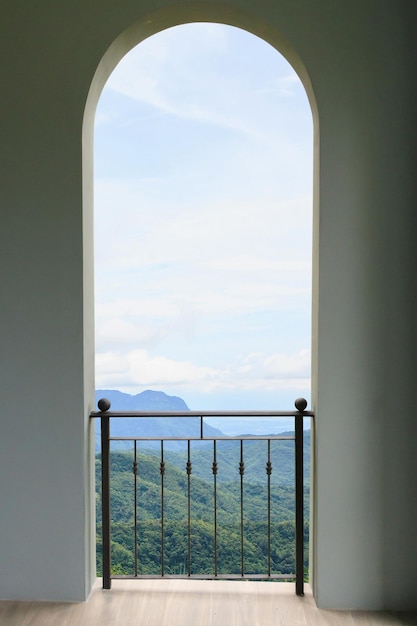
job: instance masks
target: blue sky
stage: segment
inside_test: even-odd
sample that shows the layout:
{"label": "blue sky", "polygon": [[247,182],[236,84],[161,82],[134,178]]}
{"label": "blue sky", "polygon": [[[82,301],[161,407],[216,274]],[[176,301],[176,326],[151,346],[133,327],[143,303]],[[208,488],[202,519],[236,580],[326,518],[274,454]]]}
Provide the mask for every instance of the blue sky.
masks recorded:
{"label": "blue sky", "polygon": [[310,398],[312,169],[312,116],[305,92],[296,74],[282,56],[262,40],[240,29],[212,24],[190,24],[169,29],[142,42],[122,60],[108,80],[97,107],[95,134],[95,281],[96,315],[96,388],[115,388],[132,394],[152,388],[183,397],[191,409],[290,408],[298,395]]}

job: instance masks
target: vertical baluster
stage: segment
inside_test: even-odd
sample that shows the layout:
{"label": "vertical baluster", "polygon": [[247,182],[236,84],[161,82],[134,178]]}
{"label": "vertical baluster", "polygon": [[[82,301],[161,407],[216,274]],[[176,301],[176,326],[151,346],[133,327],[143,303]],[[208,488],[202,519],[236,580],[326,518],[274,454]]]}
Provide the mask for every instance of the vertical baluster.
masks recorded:
{"label": "vertical baluster", "polygon": [[160,463],[161,485],[161,576],[164,576],[164,476],[165,472],[164,453],[163,440],[161,440],[161,459]]}
{"label": "vertical baluster", "polygon": [[191,484],[190,480],[191,478],[192,466],[190,456],[190,440],[188,440],[188,458],[186,466],[187,475],[188,491],[188,531],[187,529],[188,535],[188,576],[192,575],[191,574]]}
{"label": "vertical baluster", "polygon": [[216,440],[213,440],[213,461],[212,465],[213,479],[213,487],[214,509],[214,574],[216,578],[218,574],[217,546],[217,474],[218,468],[216,450]]}
{"label": "vertical baluster", "polygon": [[245,468],[243,458],[243,441],[241,438],[240,443],[240,460],[239,464],[240,484],[240,510],[241,542],[241,576],[244,577],[244,537],[243,514],[243,479]]}
{"label": "vertical baluster", "polygon": [[137,442],[135,439],[134,444],[134,458],[132,466],[132,470],[134,477],[134,555],[135,578],[138,576],[138,546],[137,523],[137,472],[138,468],[137,459]]}
{"label": "vertical baluster", "polygon": [[268,509],[267,518],[268,548],[268,553],[267,557],[268,565],[268,576],[271,576],[271,488],[270,490],[271,480],[272,467],[271,458],[271,441],[272,440],[268,439],[266,471],[267,477],[267,505]]}

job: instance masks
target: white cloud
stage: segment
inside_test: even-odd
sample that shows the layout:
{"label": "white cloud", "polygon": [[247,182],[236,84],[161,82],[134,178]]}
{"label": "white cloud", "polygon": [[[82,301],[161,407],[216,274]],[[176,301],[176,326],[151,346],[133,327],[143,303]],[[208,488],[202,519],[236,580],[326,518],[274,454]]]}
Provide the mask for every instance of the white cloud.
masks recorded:
{"label": "white cloud", "polygon": [[276,200],[268,198],[249,201],[243,197],[235,198],[225,196],[219,203],[216,198],[201,197],[198,204],[175,206],[175,199],[162,199],[157,203],[145,189],[143,181],[109,181],[97,183],[96,202],[100,207],[100,219],[97,225],[97,240],[96,253],[106,264],[125,270],[148,267],[156,264],[173,263],[201,257],[213,267],[223,259],[232,266],[239,267],[235,259],[257,258],[259,263],[289,266],[290,258],[297,268],[300,264],[299,257],[303,247],[310,249],[311,220],[306,220],[310,207],[310,198],[306,197]]}
{"label": "white cloud", "polygon": [[139,388],[155,388],[186,385],[197,385],[205,384],[212,379],[216,378],[219,374],[215,369],[203,366],[197,366],[188,361],[176,361],[163,356],[151,356],[147,350],[134,350],[123,355],[115,352],[107,352],[96,355],[96,386],[103,388],[110,384],[114,384],[113,381],[121,377],[123,381],[123,386],[135,386]]}
{"label": "white cloud", "polygon": [[299,78],[295,72],[291,72],[286,75],[271,79],[268,85],[262,88],[257,90],[257,94],[265,96],[272,94],[288,97],[296,97],[301,87]]}
{"label": "white cloud", "polygon": [[[121,62],[108,80],[107,87],[134,100],[148,104],[165,113],[179,117],[232,128],[246,132],[251,132],[246,126],[238,121],[232,110],[227,114],[224,110],[224,98],[212,88],[213,77],[217,82],[220,78],[206,72],[203,79],[200,72],[200,68],[193,63],[193,50],[198,43],[198,57],[202,63],[207,52],[207,42],[212,55],[224,50],[224,37],[212,36],[220,33],[221,29],[194,26],[188,37],[181,40],[178,36],[178,29],[169,30],[144,41],[127,55]],[[202,33],[210,36],[201,38]],[[178,89],[180,83],[182,89]]]}
{"label": "white cloud", "polygon": [[108,111],[102,111],[100,110],[96,113],[94,122],[96,127],[112,122],[114,118],[113,117]]}
{"label": "white cloud", "polygon": [[108,341],[113,343],[116,337],[124,344],[130,335],[130,342],[152,342],[168,334],[177,333],[179,329],[191,324],[193,319],[223,318],[225,325],[231,317],[257,313],[272,313],[276,315],[280,311],[296,310],[309,307],[310,297],[309,285],[294,285],[276,282],[258,282],[254,279],[246,283],[232,284],[220,274],[216,285],[216,277],[212,276],[210,281],[202,278],[198,285],[198,276],[187,285],[187,279],[175,281],[175,290],[153,295],[145,291],[135,297],[126,297],[118,298],[117,294],[109,301],[100,303],[96,314],[97,326],[97,336],[100,342]]}
{"label": "white cloud", "polygon": [[184,390],[191,389],[195,392],[205,393],[210,392],[238,391],[239,389],[272,391],[276,389],[308,389],[310,380],[310,352],[306,350],[293,354],[269,354],[259,353],[247,355],[234,364],[224,364],[218,368],[195,364],[190,361],[170,359],[164,356],[152,356],[146,349],[128,351],[125,355],[117,352],[104,352],[96,355],[96,386],[101,389],[118,385],[122,389],[134,389],[138,391],[147,388],[163,388],[168,390],[173,387]]}
{"label": "white cloud", "polygon": [[296,258],[292,259],[287,258],[279,259],[255,256],[248,253],[242,253],[242,254],[209,260],[203,264],[209,269],[233,272],[249,272],[261,272],[288,273],[294,274],[299,272],[305,275],[311,272],[311,261],[307,259],[301,260]]}
{"label": "white cloud", "polygon": [[283,379],[287,380],[298,379],[306,379],[310,377],[311,357],[310,350],[306,349],[293,354],[279,354],[266,355],[263,353],[254,353],[247,356],[239,370],[243,376],[260,380],[271,380]]}
{"label": "white cloud", "polygon": [[[273,115],[274,105],[265,96],[283,97],[294,96],[300,84],[298,77],[287,61],[266,43],[250,34],[239,29],[212,24],[192,24],[172,28],[145,40],[124,57],[110,77],[106,87],[135,101],[151,106],[163,113],[186,119],[222,126],[250,135],[266,138],[270,135],[266,130],[264,118]],[[257,67],[254,58],[246,65],[244,74],[235,71],[240,57],[245,55],[244,49],[249,46],[253,55],[269,55],[271,68],[266,87],[262,57]],[[254,125],[255,118],[248,114],[253,107],[263,111]],[[302,88],[299,98],[306,97]]]}
{"label": "white cloud", "polygon": [[106,315],[102,313],[98,317],[96,328],[96,346],[98,350],[103,349],[104,346],[108,348],[112,346],[137,345],[145,346],[157,343],[165,333],[162,329],[158,329],[155,325],[149,324],[142,318],[139,323],[135,323],[129,320],[124,318]]}

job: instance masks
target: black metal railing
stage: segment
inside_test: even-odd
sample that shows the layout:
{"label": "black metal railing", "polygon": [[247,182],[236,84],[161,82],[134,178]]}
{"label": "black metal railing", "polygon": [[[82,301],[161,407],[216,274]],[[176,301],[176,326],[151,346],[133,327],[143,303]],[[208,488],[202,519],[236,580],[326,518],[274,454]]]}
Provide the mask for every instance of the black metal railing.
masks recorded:
{"label": "black metal railing", "polygon": [[[155,578],[155,574],[140,574],[138,559],[138,503],[137,499],[138,461],[138,442],[159,442],[160,504],[160,515],[158,521],[160,529],[159,573],[156,577],[215,579],[228,579],[295,580],[296,595],[304,595],[304,545],[305,531],[304,508],[304,417],[314,417],[313,412],[306,410],[307,402],[302,398],[295,400],[295,411],[207,411],[203,413],[194,411],[164,412],[134,412],[110,411],[110,402],[104,398],[98,402],[99,411],[91,412],[91,418],[99,418],[101,423],[101,472],[102,564],[103,588],[110,589],[112,578]],[[272,467],[271,448],[275,441],[294,442],[294,479],[295,573],[273,573],[271,565],[271,521],[272,517],[271,482]],[[134,503],[133,507],[134,513],[133,521],[134,571],[132,575],[112,575],[111,528],[110,442],[131,442],[133,450]],[[267,548],[266,571],[248,574],[245,569],[244,494],[245,461],[244,450],[246,442],[266,441],[266,460],[265,464],[267,512]],[[211,468],[213,479],[213,568],[211,573],[192,573],[191,513],[191,478],[194,460],[191,453],[191,443],[195,441],[212,442],[213,450]],[[236,441],[239,448],[238,461],[240,509],[238,513],[239,521],[240,564],[238,573],[219,572],[218,561],[218,503],[217,499],[218,483],[218,445],[223,441]],[[166,528],[164,508],[165,494],[166,462],[165,458],[167,442],[181,442],[186,442],[186,461],[185,465],[187,501],[186,522],[187,530],[186,555],[183,573],[172,575],[165,566],[165,536]],[[110,420],[121,418],[152,418],[199,418],[199,433],[196,437],[168,436],[110,436]],[[204,418],[220,418],[250,417],[255,420],[261,418],[294,418],[294,432],[275,435],[204,436]]]}

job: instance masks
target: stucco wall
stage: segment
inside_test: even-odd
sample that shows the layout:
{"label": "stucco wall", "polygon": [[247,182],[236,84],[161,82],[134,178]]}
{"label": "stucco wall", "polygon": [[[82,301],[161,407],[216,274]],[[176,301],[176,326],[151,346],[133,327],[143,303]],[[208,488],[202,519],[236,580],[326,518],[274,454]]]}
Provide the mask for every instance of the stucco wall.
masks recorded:
{"label": "stucco wall", "polygon": [[[95,576],[91,557],[94,531],[91,501],[88,418],[93,396],[91,163],[94,102],[105,79],[122,54],[142,38],[176,22],[201,20],[231,23],[261,35],[287,56],[306,83],[317,122],[313,348],[316,427],[313,564],[315,597],[321,606],[364,608],[415,608],[417,498],[415,492],[417,428],[409,403],[417,373],[414,359],[416,294],[415,265],[415,73],[415,4],[409,1],[369,0],[279,0],[182,3],[126,0],[44,0],[40,3],[7,3],[1,10],[0,31],[2,92],[1,99],[0,237],[2,304],[0,311],[1,352],[0,521],[0,598],[84,599]],[[92,83],[83,129],[83,118]]]}

